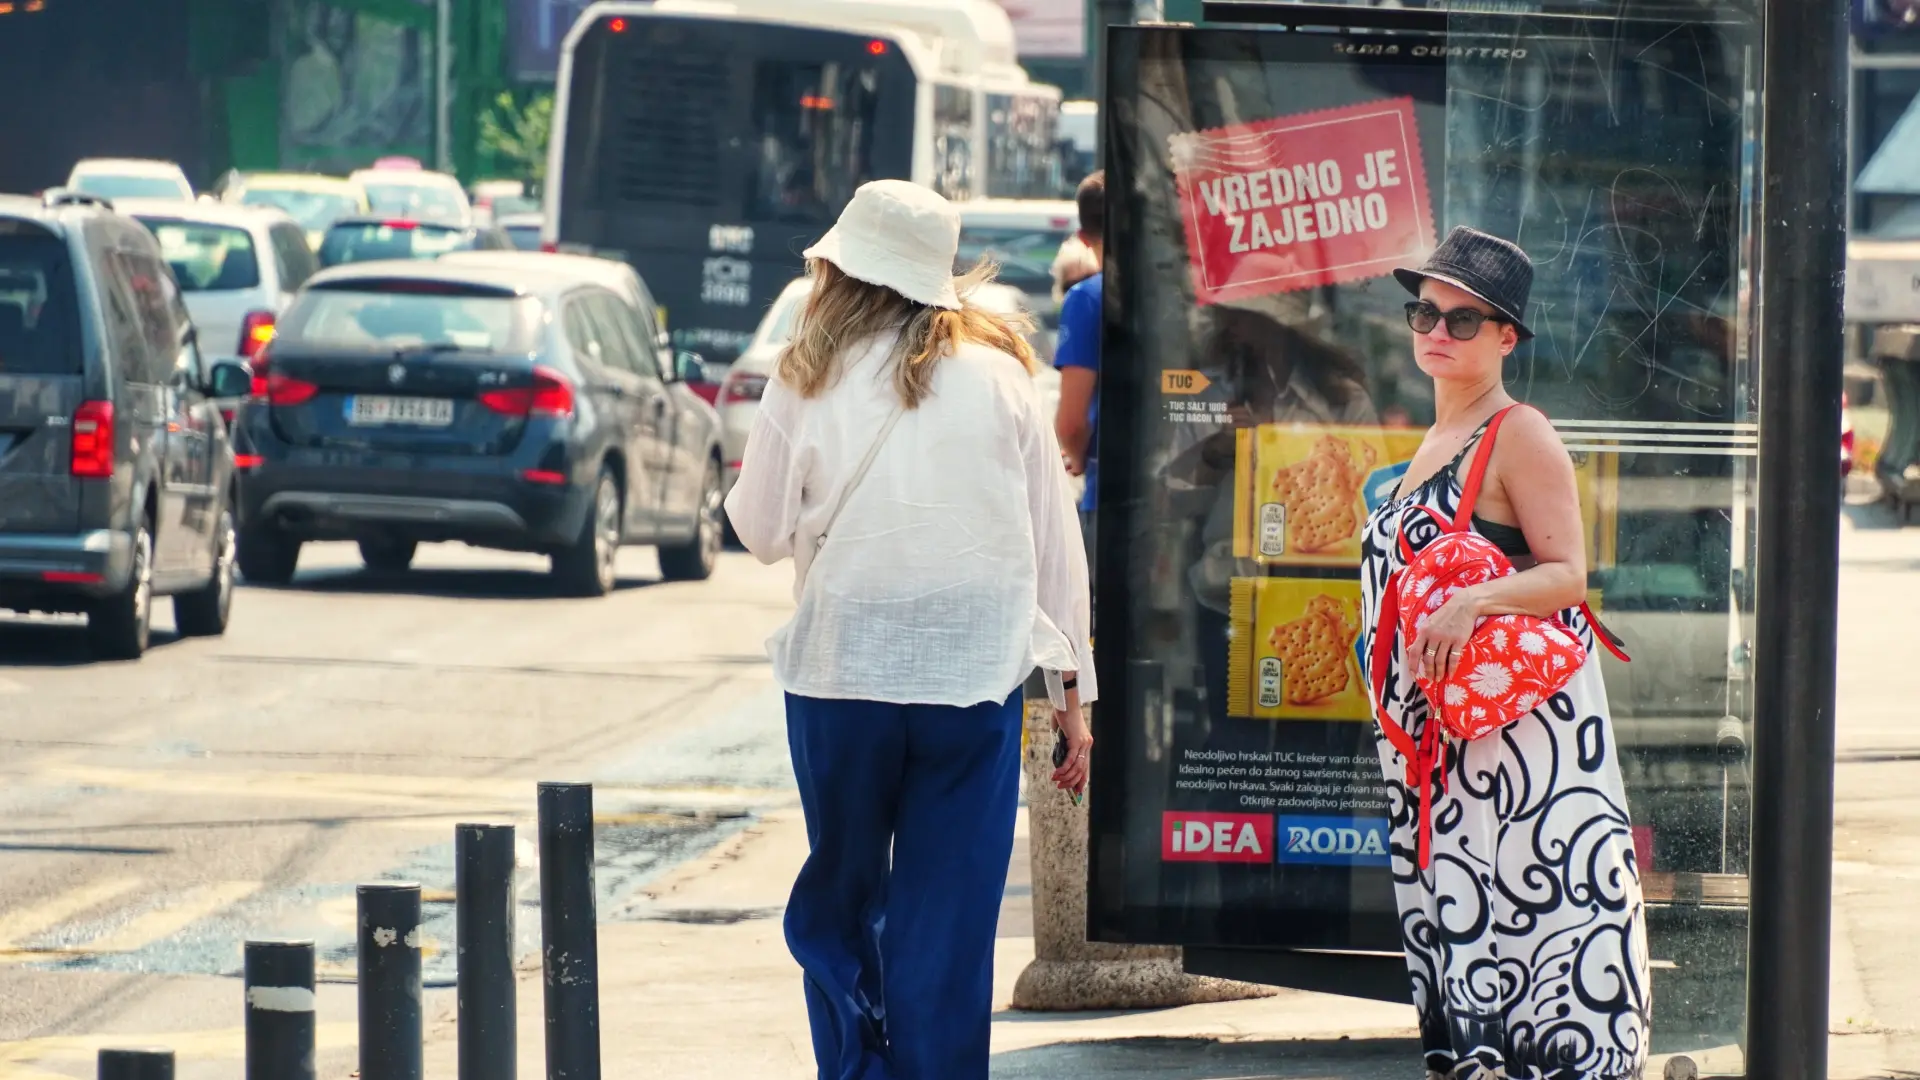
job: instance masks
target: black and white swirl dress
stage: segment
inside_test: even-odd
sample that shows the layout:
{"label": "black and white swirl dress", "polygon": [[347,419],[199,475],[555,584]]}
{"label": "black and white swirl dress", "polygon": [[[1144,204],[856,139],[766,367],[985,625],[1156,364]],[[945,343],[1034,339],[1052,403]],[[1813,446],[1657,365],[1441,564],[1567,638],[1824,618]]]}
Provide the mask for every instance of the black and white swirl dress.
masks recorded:
{"label": "black and white swirl dress", "polygon": [[[1432,861],[1422,872],[1417,860],[1418,797],[1406,784],[1407,762],[1381,733],[1377,745],[1390,793],[1392,863],[1402,934],[1428,1070],[1474,1080],[1608,1080],[1640,1076],[1648,1054],[1650,993],[1644,910],[1629,816],[1594,632],[1577,609],[1562,616],[1588,647],[1589,659],[1566,688],[1507,729],[1473,742],[1448,741],[1432,778]],[[1403,521],[1415,553],[1438,534],[1427,514],[1408,511],[1423,503],[1450,519],[1461,497],[1460,471],[1479,435],[1460,457],[1417,489],[1380,506],[1368,519],[1362,558],[1365,641],[1361,655],[1369,656],[1388,577],[1403,566],[1397,541]],[[1410,676],[1401,641],[1386,680],[1385,708],[1417,741],[1429,717],[1428,703]]]}

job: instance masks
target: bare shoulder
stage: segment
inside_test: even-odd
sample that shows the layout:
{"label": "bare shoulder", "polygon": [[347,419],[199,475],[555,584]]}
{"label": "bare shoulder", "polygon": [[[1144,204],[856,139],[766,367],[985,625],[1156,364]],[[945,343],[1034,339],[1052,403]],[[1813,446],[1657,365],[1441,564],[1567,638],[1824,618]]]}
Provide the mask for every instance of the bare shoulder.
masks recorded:
{"label": "bare shoulder", "polygon": [[1496,447],[1495,458],[1531,464],[1554,458],[1569,459],[1564,445],[1558,432],[1545,414],[1534,408],[1522,406],[1513,409],[1502,423]]}

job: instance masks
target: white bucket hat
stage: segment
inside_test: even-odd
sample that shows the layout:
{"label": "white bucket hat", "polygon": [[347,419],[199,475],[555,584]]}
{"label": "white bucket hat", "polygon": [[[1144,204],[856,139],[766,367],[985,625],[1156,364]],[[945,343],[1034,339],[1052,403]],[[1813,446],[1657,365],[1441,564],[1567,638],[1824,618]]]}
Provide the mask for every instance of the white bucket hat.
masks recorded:
{"label": "white bucket hat", "polygon": [[805,258],[826,260],[852,278],[892,290],[909,299],[928,306],[956,310],[963,306],[954,286],[953,272],[961,226],[959,214],[948,200],[928,188],[902,180],[880,180],[861,185],[831,230],[816,244],[802,252]]}

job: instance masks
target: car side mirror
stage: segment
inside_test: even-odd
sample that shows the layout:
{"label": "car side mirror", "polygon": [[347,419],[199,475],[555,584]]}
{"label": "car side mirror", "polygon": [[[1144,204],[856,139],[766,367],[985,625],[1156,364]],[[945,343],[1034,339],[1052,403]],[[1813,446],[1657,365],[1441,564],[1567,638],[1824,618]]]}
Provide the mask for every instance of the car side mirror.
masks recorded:
{"label": "car side mirror", "polygon": [[701,354],[688,351],[680,351],[675,354],[675,367],[678,378],[686,382],[709,382],[705,359]]}
{"label": "car side mirror", "polygon": [[250,367],[243,362],[232,360],[219,360],[212,365],[208,381],[208,396],[215,398],[235,398],[246,397],[251,393],[252,375]]}

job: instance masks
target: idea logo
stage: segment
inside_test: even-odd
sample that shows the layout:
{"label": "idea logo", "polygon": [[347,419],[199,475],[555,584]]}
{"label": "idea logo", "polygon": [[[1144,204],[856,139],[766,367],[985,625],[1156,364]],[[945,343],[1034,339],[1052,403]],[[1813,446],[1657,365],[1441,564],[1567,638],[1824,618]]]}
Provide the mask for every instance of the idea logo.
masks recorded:
{"label": "idea logo", "polygon": [[1274,818],[1269,815],[1170,811],[1163,814],[1162,861],[1262,863],[1272,861],[1274,849]]}
{"label": "idea logo", "polygon": [[1385,867],[1389,865],[1388,821],[1384,819],[1300,815],[1279,817],[1279,848],[1276,861],[1283,863]]}

